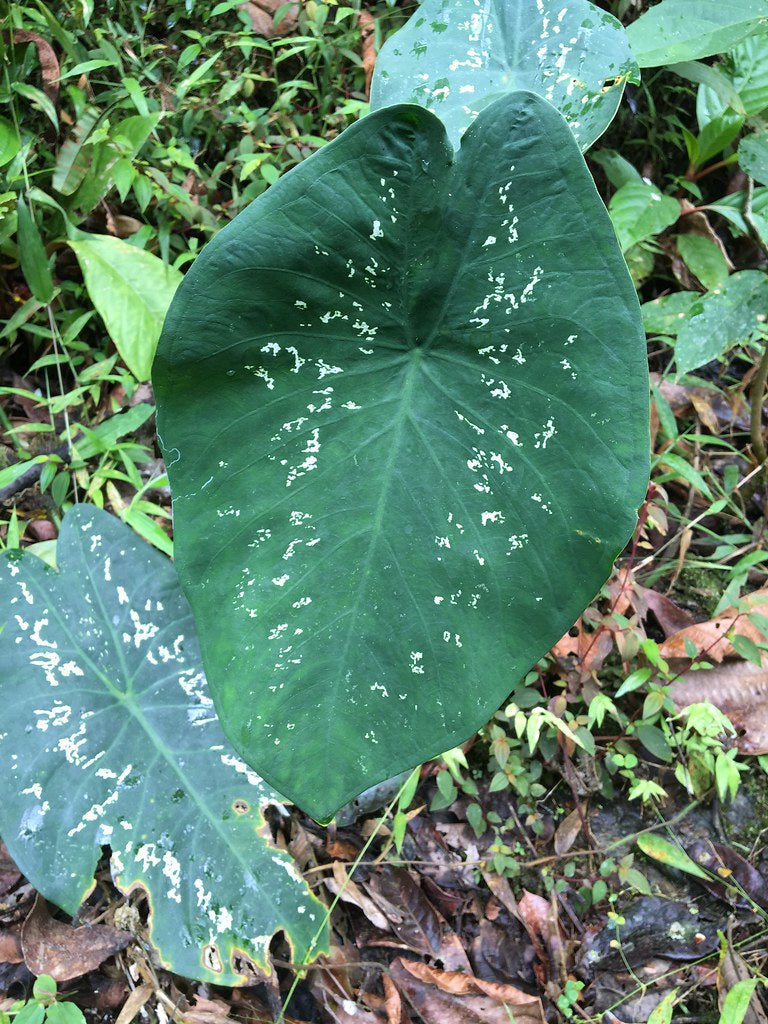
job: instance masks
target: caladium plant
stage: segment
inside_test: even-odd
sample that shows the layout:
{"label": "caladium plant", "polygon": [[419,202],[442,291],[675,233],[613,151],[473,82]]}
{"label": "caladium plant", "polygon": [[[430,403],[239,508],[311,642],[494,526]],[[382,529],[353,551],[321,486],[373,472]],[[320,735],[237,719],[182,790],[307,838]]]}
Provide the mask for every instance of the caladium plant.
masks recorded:
{"label": "caladium plant", "polygon": [[0,774],[3,780],[0,833],[17,865],[44,896],[73,914],[94,886],[93,874],[103,847],[110,846],[113,881],[126,893],[142,888],[150,902],[149,934],[163,965],[181,974],[212,983],[235,985],[254,980],[247,963],[264,973],[270,971],[268,948],[275,930],[283,929],[299,961],[326,948],[325,908],[311,894],[288,855],[275,849],[262,813],[267,805],[282,800],[237,758],[220,729],[207,690],[190,611],[170,562],[115,518],[92,506],[80,505],[66,514],[57,547],[58,572],[28,552],[11,551],[0,558],[0,657],[3,667],[4,719],[0,742]]}
{"label": "caladium plant", "polygon": [[371,86],[371,106],[373,110],[400,102],[416,102],[435,112],[443,122],[454,146],[482,109],[506,93],[522,89],[536,92],[558,108],[584,151],[607,129],[615,114],[627,82],[639,83],[639,71],[621,22],[587,0],[431,0],[424,0],[403,28],[387,40],[378,57]]}
{"label": "caladium plant", "polygon": [[[279,180],[210,243],[188,273],[171,306],[153,369],[159,428],[173,490],[177,569],[195,614],[206,671],[222,727],[238,752],[273,785],[321,821],[360,791],[465,740],[487,720],[523,674],[566,630],[598,589],[633,528],[648,476],[647,364],[637,298],[608,218],[568,125],[545,99],[526,91],[508,93],[482,109],[455,148],[439,118],[419,105],[401,104],[374,112]],[[201,417],[202,406],[221,410],[216,417]]]}

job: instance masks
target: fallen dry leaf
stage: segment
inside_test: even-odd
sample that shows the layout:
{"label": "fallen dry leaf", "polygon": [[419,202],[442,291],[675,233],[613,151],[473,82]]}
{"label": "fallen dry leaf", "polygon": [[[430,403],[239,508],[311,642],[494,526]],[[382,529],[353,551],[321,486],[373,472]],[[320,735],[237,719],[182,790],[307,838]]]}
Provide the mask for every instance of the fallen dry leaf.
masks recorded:
{"label": "fallen dry leaf", "polygon": [[483,981],[467,973],[441,971],[420,962],[408,961],[398,958],[391,964],[391,979],[426,1024],[509,1024],[514,1021],[518,1024],[545,1024],[541,1001],[512,986]]}
{"label": "fallen dry leaf", "polygon": [[130,933],[104,925],[74,927],[51,917],[46,901],[38,894],[33,907],[24,923],[22,930],[22,946],[27,967],[36,975],[48,974],[58,981],[64,981],[81,976],[98,967],[108,957],[126,948],[133,938]]}
{"label": "fallen dry leaf", "polygon": [[746,596],[741,603],[746,610],[740,610],[734,607],[727,608],[718,616],[710,620],[687,627],[674,634],[660,645],[659,650],[662,657],[666,659],[675,658],[685,659],[690,657],[686,651],[685,640],[689,641],[709,660],[720,662],[726,657],[736,657],[737,653],[728,639],[726,634],[732,629],[738,634],[746,637],[756,643],[764,643],[766,639],[757,627],[752,624],[748,617],[748,612],[757,612],[763,615],[768,614],[768,589],[761,589]]}
{"label": "fallen dry leaf", "polygon": [[60,68],[55,52],[49,42],[36,33],[25,30],[18,29],[13,31],[13,39],[15,43],[33,42],[36,47],[41,68],[43,91],[55,105],[58,101]]}
{"label": "fallen dry leaf", "polygon": [[2,929],[0,932],[0,963],[9,964],[17,964],[24,962],[24,956],[21,943],[21,937],[18,929]]}
{"label": "fallen dry leaf", "polygon": [[373,900],[364,894],[356,883],[348,878],[343,865],[339,861],[333,863],[333,878],[325,878],[324,883],[331,893],[338,895],[341,900],[357,906],[374,926],[382,931],[390,931],[389,922]]}
{"label": "fallen dry leaf", "polygon": [[711,669],[703,669],[682,673],[670,687],[669,693],[676,707],[681,710],[688,705],[705,701],[714,705],[727,715],[737,731],[736,745],[740,752],[754,755],[768,753],[768,666],[762,668],[745,661],[731,661]]}
{"label": "fallen dry leaf", "polygon": [[583,804],[581,808],[577,807],[567,815],[560,824],[557,829],[554,836],[554,847],[556,855],[561,855],[566,853],[571,849],[581,830],[584,818],[584,807]]}
{"label": "fallen dry leaf", "polygon": [[551,652],[563,669],[577,671],[582,679],[590,676],[593,671],[598,671],[613,648],[613,638],[610,632],[599,627],[594,631],[587,632],[584,628],[581,616],[571,629],[556,643]]}
{"label": "fallen dry leaf", "polygon": [[275,26],[274,17],[279,8],[283,6],[284,0],[256,0],[256,2],[246,2],[239,5],[239,9],[247,13],[252,25],[255,34],[267,39],[289,35],[296,27],[298,19],[298,6],[292,6],[281,19],[279,25]]}
{"label": "fallen dry leaf", "polygon": [[[727,939],[725,952],[717,974],[718,1000],[719,1009],[722,1011],[725,996],[738,982],[749,978],[753,975],[744,959],[733,949],[730,934]],[[746,1014],[743,1018],[743,1024],[768,1024],[768,1017],[762,1007],[759,996],[756,991],[751,997]]]}
{"label": "fallen dry leaf", "polygon": [[130,1024],[141,1011],[151,997],[154,991],[153,986],[147,983],[143,983],[132,990],[121,1009],[114,1024]]}
{"label": "fallen dry leaf", "polygon": [[361,35],[361,50],[362,64],[366,76],[365,93],[367,99],[370,95],[370,88],[377,55],[375,47],[375,17],[368,11],[363,10],[358,13],[357,20]]}
{"label": "fallen dry leaf", "polygon": [[387,866],[372,876],[367,885],[368,891],[379,907],[387,916],[390,926],[402,943],[415,952],[437,958],[450,970],[470,970],[470,964],[461,942],[406,869]]}

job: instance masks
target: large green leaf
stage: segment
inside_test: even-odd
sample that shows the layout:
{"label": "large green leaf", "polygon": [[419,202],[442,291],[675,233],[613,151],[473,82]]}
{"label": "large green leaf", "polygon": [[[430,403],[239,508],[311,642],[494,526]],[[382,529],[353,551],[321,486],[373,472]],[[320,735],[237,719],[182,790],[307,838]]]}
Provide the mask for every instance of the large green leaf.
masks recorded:
{"label": "large green leaf", "polygon": [[90,299],[103,320],[111,337],[128,369],[141,381],[149,379],[154,354],[166,312],[181,278],[180,272],[152,254],[111,236],[81,237],[68,243],[77,256]]}
{"label": "large green leaf", "polygon": [[722,286],[709,291],[690,307],[685,320],[679,331],[675,348],[675,361],[678,373],[683,374],[721,356],[736,344],[755,340],[765,333],[765,319],[768,308],[768,276],[760,270],[747,270],[732,274]]}
{"label": "large green leaf", "polygon": [[196,617],[206,669],[223,726],[239,752],[271,782],[321,820],[360,791],[463,741],[487,720],[525,672],[566,630],[599,587],[631,531],[648,476],[647,370],[637,299],[605,211],[566,123],[551,105],[531,93],[515,93],[482,111],[455,154],[437,117],[418,106],[396,106],[371,114],[282,178],[217,236],[192,266],[169,313],[153,371],[160,427],[174,498],[176,564]]}
{"label": "large green leaf", "polygon": [[768,26],[768,0],[661,0],[626,28],[630,45],[640,67],[653,67],[695,60],[730,50],[748,37],[765,31]]}
{"label": "large green leaf", "polygon": [[290,859],[264,840],[263,807],[280,799],[234,755],[220,729],[207,692],[191,616],[171,564],[115,518],[91,506],[76,506],[65,518],[58,544],[59,574],[30,553],[12,551],[0,560],[0,657],[2,661],[3,730],[0,736],[0,831],[16,863],[43,895],[73,914],[91,889],[101,844],[111,845],[113,878],[122,891],[145,888],[151,904],[150,935],[164,964],[179,974],[232,986],[247,980],[234,960],[240,955],[268,970],[267,947],[275,930],[284,928],[299,960],[306,956],[320,927],[324,908],[312,897]]}
{"label": "large green leaf", "polygon": [[531,90],[555,105],[567,120],[582,149],[587,149],[606,129],[616,113],[626,81],[639,81],[639,73],[620,22],[587,0],[424,0],[407,24],[385,43],[378,57],[371,87],[371,110],[402,102],[417,102],[439,115],[454,146],[481,110],[504,94],[520,89]]}
{"label": "large green leaf", "polygon": [[679,219],[681,209],[679,201],[662,193],[654,186],[645,182],[630,181],[620,187],[610,200],[609,212],[622,249],[626,251],[638,243],[659,233]]}

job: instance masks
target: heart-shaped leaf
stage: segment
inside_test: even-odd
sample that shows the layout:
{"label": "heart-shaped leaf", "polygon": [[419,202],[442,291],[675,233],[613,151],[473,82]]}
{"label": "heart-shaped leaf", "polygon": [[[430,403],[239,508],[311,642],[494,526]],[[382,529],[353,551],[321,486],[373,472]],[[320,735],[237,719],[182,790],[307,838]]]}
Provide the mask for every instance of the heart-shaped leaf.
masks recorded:
{"label": "heart-shaped leaf", "polygon": [[528,92],[505,97],[481,113],[455,154],[437,117],[416,105],[392,107],[368,116],[277,182],[213,240],[191,268],[169,313],[153,371],[163,443],[174,496],[177,567],[195,612],[206,669],[222,724],[238,751],[268,779],[318,819],[325,819],[360,791],[461,742],[486,721],[524,673],[567,629],[600,586],[633,527],[648,472],[647,367],[637,299],[606,213],[568,127],[552,105]]}
{"label": "heart-shaped leaf", "polygon": [[183,975],[232,986],[247,980],[235,959],[248,957],[261,971],[268,971],[268,946],[274,932],[283,928],[299,960],[324,943],[323,907],[309,892],[290,858],[269,845],[262,808],[280,799],[234,755],[220,729],[207,692],[190,612],[171,564],[114,517],[90,506],[76,506],[65,518],[58,544],[59,573],[29,553],[13,551],[0,560],[0,656],[3,666],[4,727],[0,737],[0,832],[15,862],[44,896],[73,914],[92,887],[101,844],[111,846],[113,880],[125,892],[141,886],[151,901],[150,935],[165,966]]}
{"label": "heart-shaped leaf", "polygon": [[639,82],[639,72],[621,23],[586,0],[441,0],[424,0],[405,26],[385,43],[378,57],[371,86],[371,110],[402,102],[417,102],[437,114],[445,124],[451,142],[457,147],[462,134],[482,110],[505,93],[527,89],[544,97],[562,113],[584,151],[605,131],[615,114],[627,81]]}

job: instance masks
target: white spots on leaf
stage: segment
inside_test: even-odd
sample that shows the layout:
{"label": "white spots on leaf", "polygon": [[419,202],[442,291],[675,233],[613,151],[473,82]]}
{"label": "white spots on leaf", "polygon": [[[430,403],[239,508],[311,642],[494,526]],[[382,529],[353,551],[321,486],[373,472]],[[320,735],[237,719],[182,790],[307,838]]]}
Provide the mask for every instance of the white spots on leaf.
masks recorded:
{"label": "white spots on leaf", "polygon": [[498,510],[493,511],[485,511],[481,513],[481,518],[482,526],[485,526],[489,523],[495,524],[496,523],[502,524],[505,522],[505,518],[502,512]]}
{"label": "white spots on leaf", "polygon": [[56,650],[58,646],[57,641],[46,641],[41,635],[42,628],[49,625],[48,617],[44,617],[35,621],[34,629],[30,635],[30,640],[40,647]]}
{"label": "white spots on leaf", "polygon": [[272,582],[275,586],[279,587],[283,587],[290,578],[289,574],[286,573],[281,576],[272,578]]}
{"label": "white spots on leaf", "polygon": [[305,309],[307,308],[307,304],[305,300],[297,299],[294,303],[295,308]]}
{"label": "white spots on leaf", "polygon": [[543,496],[539,493],[535,493],[530,496],[531,500],[539,504],[543,511],[552,516],[552,510],[549,504],[543,500]]}
{"label": "white spots on leaf", "polygon": [[37,717],[36,726],[37,729],[44,732],[48,730],[49,726],[60,727],[68,724],[72,713],[72,708],[58,701],[54,701],[54,705],[52,709],[34,709],[33,712]]}
{"label": "white spots on leaf", "polygon": [[465,423],[478,435],[482,435],[485,433],[485,429],[478,426],[457,410],[454,410],[455,414],[460,422]]}
{"label": "white spots on leaf", "polygon": [[535,443],[533,448],[540,449],[545,449],[548,443],[557,433],[553,418],[551,416],[542,427],[540,431],[534,433]]}
{"label": "white spots on leaf", "polygon": [[410,651],[410,673],[424,675],[423,652],[417,651]]}
{"label": "white spots on leaf", "polygon": [[350,400],[342,404],[342,408],[345,408],[351,411],[356,411],[361,409],[362,407],[354,402]]}
{"label": "white spots on leaf", "polygon": [[308,596],[304,596],[291,604],[294,609],[298,609],[302,607],[305,607],[311,603],[312,599]]}
{"label": "white spots on leaf", "polygon": [[371,685],[369,689],[373,692],[381,692],[382,697],[386,698],[390,697],[388,691],[384,685],[377,682]]}
{"label": "white spots on leaf", "polygon": [[482,247],[487,247],[495,244],[497,240],[496,236],[490,235],[486,239],[482,244]]}
{"label": "white spots on leaf", "polygon": [[42,797],[42,788],[41,784],[36,782],[29,787],[22,790],[22,795],[33,795],[39,801]]}
{"label": "white spots on leaf", "polygon": [[[159,631],[159,627],[155,623],[141,621],[137,612],[135,609],[130,609],[129,615],[134,628],[133,636],[129,638],[128,642],[132,642],[134,647],[137,649],[145,642],[155,637]],[[129,634],[124,634],[124,637]]]}
{"label": "white spots on leaf", "polygon": [[451,632],[447,630],[443,632],[443,638],[444,642],[449,643],[453,640],[454,645],[458,648],[462,648],[463,644],[461,640],[460,634],[457,633],[451,634]]}
{"label": "white spots on leaf", "polygon": [[485,566],[485,558],[479,553],[478,549],[474,549],[473,554],[476,560],[480,566]]}
{"label": "white spots on leaf", "polygon": [[18,584],[24,598],[29,605],[34,605],[34,599],[27,586],[23,580]]}
{"label": "white spots on leaf", "polygon": [[373,220],[372,231],[368,238],[374,240],[384,237],[384,233],[381,226],[381,222],[378,220]]}
{"label": "white spots on leaf", "polygon": [[434,604],[438,606],[444,602],[444,597],[437,595],[435,595],[433,601],[434,599]]}
{"label": "white spots on leaf", "polygon": [[179,861],[171,852],[166,850],[162,857],[163,866],[162,870],[164,875],[168,878],[171,884],[171,888],[167,891],[166,896],[177,903],[181,903],[181,896],[179,892],[179,887],[181,883],[181,865]]}
{"label": "white spots on leaf", "polygon": [[524,303],[531,298],[534,288],[543,279],[543,271],[542,267],[538,266],[534,268],[532,275],[527,284],[526,284],[520,297],[520,302]]}
{"label": "white spots on leaf", "polygon": [[510,545],[506,553],[507,556],[511,555],[513,551],[521,549],[528,543],[529,537],[528,533],[522,533],[520,534],[514,534],[507,538],[508,543]]}
{"label": "white spots on leaf", "polygon": [[435,538],[435,544],[440,548],[445,548],[450,549],[451,546],[449,537],[437,536]]}
{"label": "white spots on leaf", "polygon": [[273,640],[278,639],[288,628],[288,623],[284,623],[276,626],[272,628],[267,638],[269,640]]}

